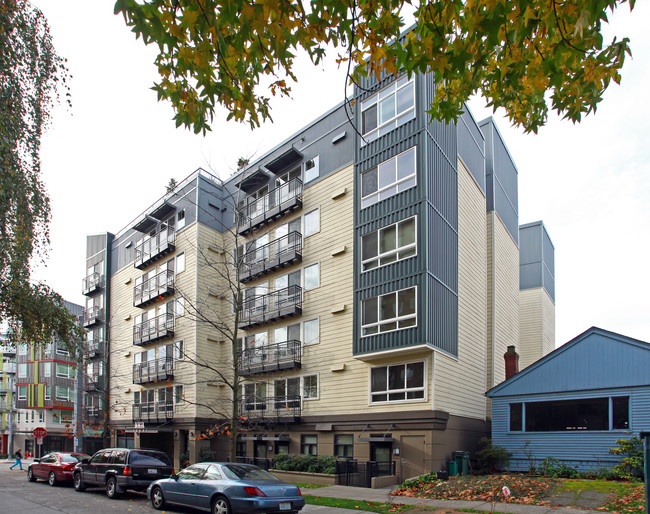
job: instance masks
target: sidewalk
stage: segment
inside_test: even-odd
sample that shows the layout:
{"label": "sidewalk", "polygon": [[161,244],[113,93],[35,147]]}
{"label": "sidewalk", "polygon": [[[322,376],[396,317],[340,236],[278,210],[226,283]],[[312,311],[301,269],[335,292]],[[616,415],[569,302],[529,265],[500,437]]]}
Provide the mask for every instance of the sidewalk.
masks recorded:
{"label": "sidewalk", "polygon": [[572,497],[571,503],[567,497],[557,503],[565,505],[571,505],[571,507],[553,507],[508,503],[498,503],[494,504],[489,502],[453,500],[439,500],[415,498],[400,496],[389,496],[393,488],[374,489],[344,486],[330,486],[316,489],[303,489],[303,495],[308,495],[333,498],[339,498],[362,501],[399,504],[432,509],[440,508],[449,509],[468,509],[491,512],[502,512],[524,514],[568,513],[575,514],[594,514],[593,509],[603,504],[608,496],[603,494],[597,498],[593,497],[594,493],[586,494],[590,498]]}

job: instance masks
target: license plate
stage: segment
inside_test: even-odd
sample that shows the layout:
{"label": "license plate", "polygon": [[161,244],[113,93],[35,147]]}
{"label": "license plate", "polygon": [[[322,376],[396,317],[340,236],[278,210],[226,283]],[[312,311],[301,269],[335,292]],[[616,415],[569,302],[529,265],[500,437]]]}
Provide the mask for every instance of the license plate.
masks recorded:
{"label": "license plate", "polygon": [[279,510],[291,510],[291,503],[289,502],[281,502],[279,505]]}
{"label": "license plate", "polygon": [[148,469],[148,473],[151,474],[157,474],[158,469]]}

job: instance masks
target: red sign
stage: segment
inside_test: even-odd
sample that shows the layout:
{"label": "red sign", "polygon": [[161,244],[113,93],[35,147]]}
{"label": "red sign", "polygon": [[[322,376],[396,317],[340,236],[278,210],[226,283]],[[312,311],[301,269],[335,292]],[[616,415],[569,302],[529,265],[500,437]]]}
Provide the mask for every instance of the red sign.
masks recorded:
{"label": "red sign", "polygon": [[33,434],[35,437],[40,439],[41,438],[45,437],[47,434],[46,429],[42,427],[38,427],[33,430]]}

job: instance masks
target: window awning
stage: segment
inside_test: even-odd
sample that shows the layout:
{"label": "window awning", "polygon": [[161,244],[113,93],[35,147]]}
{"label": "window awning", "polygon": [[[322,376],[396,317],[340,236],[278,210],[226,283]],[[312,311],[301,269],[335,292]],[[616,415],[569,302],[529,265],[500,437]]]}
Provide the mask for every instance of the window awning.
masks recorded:
{"label": "window awning", "polygon": [[235,184],[235,186],[240,188],[243,192],[249,193],[253,192],[259,189],[269,181],[269,176],[262,168],[258,168],[258,169],[250,174],[245,174],[241,181]]}
{"label": "window awning", "polygon": [[142,219],[135,224],[132,228],[137,231],[142,233],[146,233],[150,231],[156,227],[157,221],[156,219],[149,216],[150,215],[145,215]]}
{"label": "window awning", "polygon": [[292,146],[286,151],[264,166],[269,170],[277,175],[286,170],[290,166],[302,160],[303,154],[297,150]]}
{"label": "window awning", "polygon": [[175,206],[167,202],[165,202],[153,210],[150,215],[158,220],[162,220],[169,216],[173,212],[177,209]]}

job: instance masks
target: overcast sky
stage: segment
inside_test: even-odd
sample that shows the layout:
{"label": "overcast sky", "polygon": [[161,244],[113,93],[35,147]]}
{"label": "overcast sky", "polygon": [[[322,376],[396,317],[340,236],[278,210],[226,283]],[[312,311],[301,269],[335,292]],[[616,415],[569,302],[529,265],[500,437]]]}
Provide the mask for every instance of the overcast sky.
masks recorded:
{"label": "overcast sky", "polygon": [[[85,235],[107,232],[116,233],[162,195],[171,177],[179,181],[200,166],[225,178],[232,173],[240,156],[259,156],[344,99],[344,74],[332,63],[318,69],[306,63],[298,69],[299,82],[290,101],[274,99],[272,114],[275,122],[252,132],[247,126],[226,122],[224,112],[206,138],[173,127],[171,107],[158,103],[151,87],[156,77],[153,65],[154,49],[145,47],[126,27],[121,17],[113,15],[114,0],[40,0],[32,2],[43,10],[49,21],[58,53],[67,58],[72,76],[72,108],[57,108],[53,124],[43,140],[42,157],[43,178],[52,200],[51,248],[47,266],[36,270],[35,277],[48,283],[70,302],[83,304],[82,279],[85,274]],[[648,268],[650,212],[650,107],[646,97],[650,80],[650,36],[646,27],[650,16],[650,2],[639,2],[631,16],[626,8],[618,13],[607,34],[630,37],[633,54],[624,67],[622,85],[611,87],[597,112],[576,126],[553,117],[538,135],[525,135],[497,114],[496,121],[519,170],[519,224],[543,219],[555,247],[556,305],[556,343],[558,347],[593,325],[650,342],[650,321],[645,294],[650,288]],[[470,105],[477,121],[491,114],[478,99]]]}

